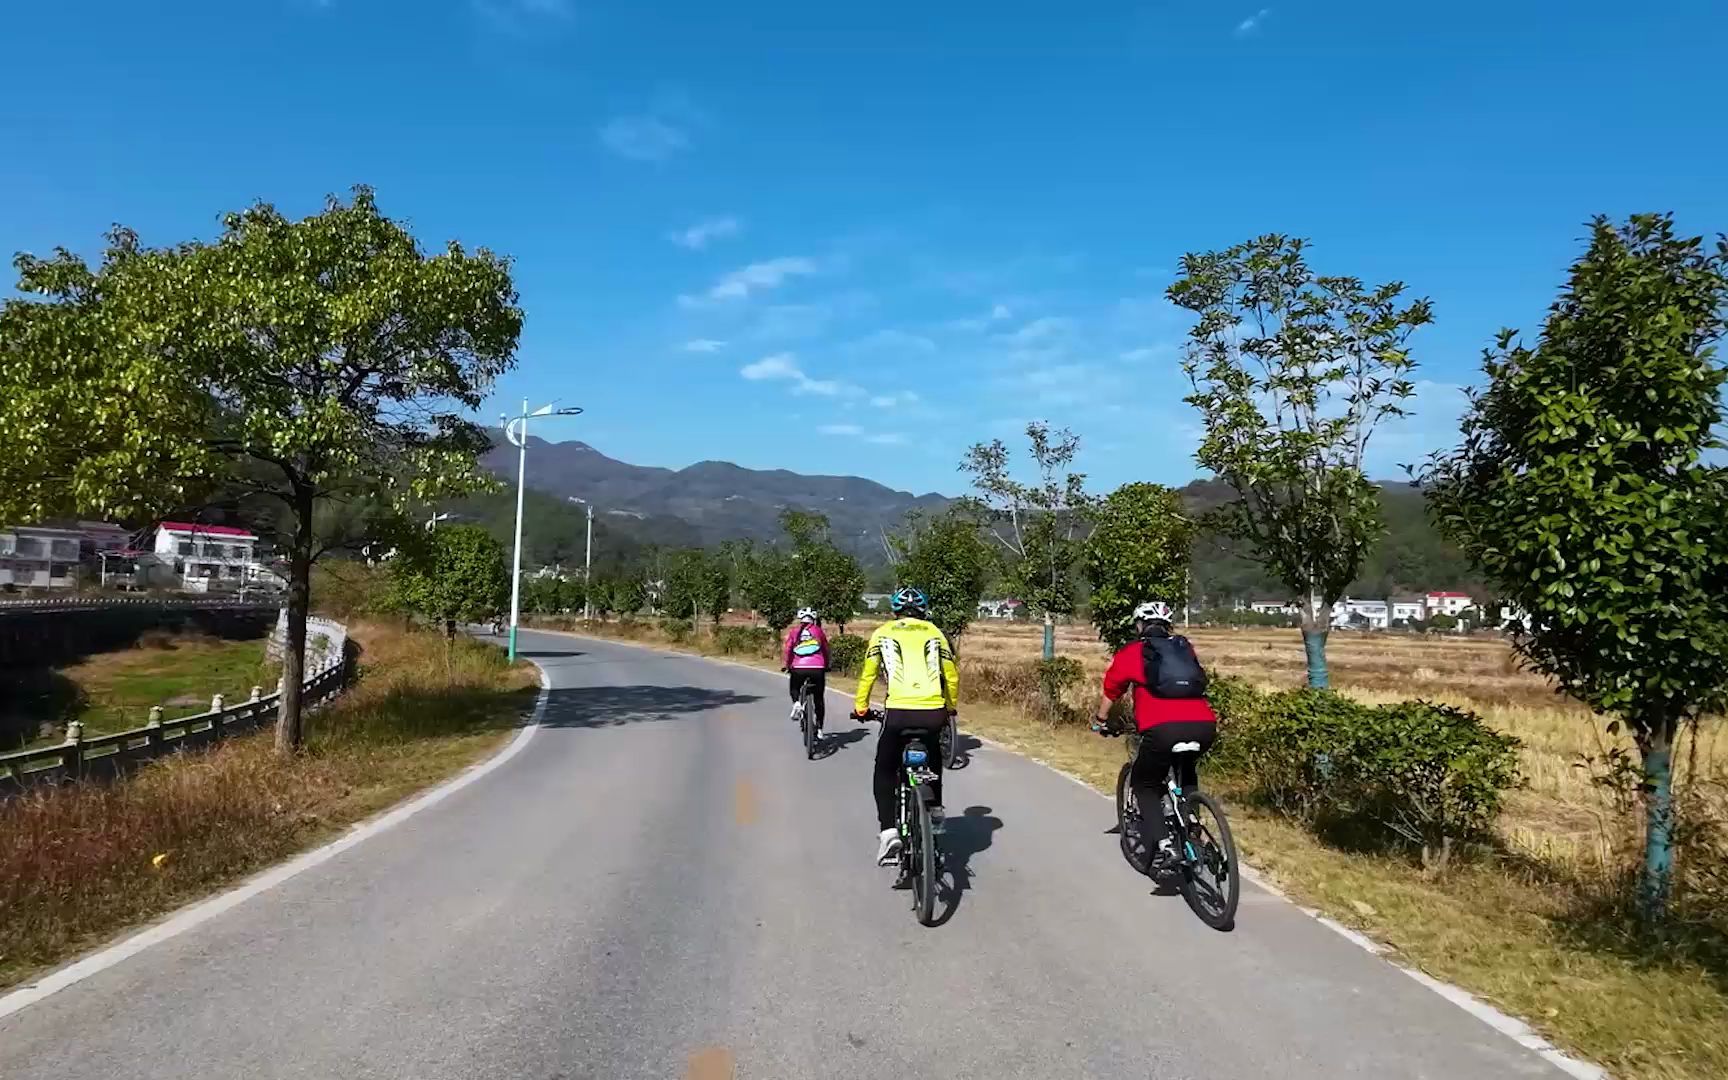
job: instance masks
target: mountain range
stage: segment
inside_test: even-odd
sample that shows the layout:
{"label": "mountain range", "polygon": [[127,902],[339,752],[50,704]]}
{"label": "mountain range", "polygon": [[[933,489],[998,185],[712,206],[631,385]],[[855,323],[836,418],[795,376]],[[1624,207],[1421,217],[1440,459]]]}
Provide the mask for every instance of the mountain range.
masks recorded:
{"label": "mountain range", "polygon": [[[908,510],[937,514],[953,500],[937,493],[913,494],[854,476],[809,476],[785,470],[755,470],[720,461],[705,461],[680,469],[634,465],[613,459],[580,440],[556,443],[531,437],[524,514],[524,565],[580,566],[586,551],[585,510],[576,500],[588,500],[594,506],[595,564],[597,574],[628,564],[649,545],[668,548],[715,545],[729,539],[777,540],[783,537],[779,516],[787,507],[826,514],[836,543],[856,556],[878,582],[884,582],[887,563],[881,532],[900,526]],[[1350,594],[1374,598],[1439,589],[1480,589],[1480,584],[1462,555],[1438,535],[1424,512],[1422,494],[1404,482],[1379,485],[1388,534],[1373,548]],[[1193,585],[1197,601],[1280,597],[1287,591],[1220,537],[1202,535],[1195,544]],[[507,542],[514,522],[514,490],[469,499],[453,507],[462,517],[481,522]],[[1198,514],[1230,499],[1231,489],[1216,480],[1196,480],[1179,489],[1191,511]],[[482,458],[483,465],[514,488],[517,452],[495,433],[493,449]]]}

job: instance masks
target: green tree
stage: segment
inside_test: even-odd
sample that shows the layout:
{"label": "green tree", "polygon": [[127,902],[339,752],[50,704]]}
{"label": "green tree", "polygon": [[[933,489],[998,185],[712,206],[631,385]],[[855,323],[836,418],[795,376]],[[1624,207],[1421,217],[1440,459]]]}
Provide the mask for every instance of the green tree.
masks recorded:
{"label": "green tree", "polygon": [[716,627],[727,609],[730,595],[730,580],[726,558],[700,549],[688,549],[673,554],[668,564],[664,610],[675,618],[687,619],[706,614]]}
{"label": "green tree", "polygon": [[1235,498],[1210,516],[1209,524],[1244,544],[1248,554],[1301,599],[1309,686],[1327,686],[1325,647],[1332,605],[1342,596],[1385,526],[1376,489],[1362,470],[1370,438],[1382,420],[1406,415],[1405,405],[1414,394],[1408,338],[1433,319],[1427,299],[1403,303],[1404,285],[1391,282],[1369,291],[1356,278],[1316,276],[1307,265],[1303,241],[1267,234],[1224,251],[1184,255],[1181,276],[1168,292],[1171,301],[1198,314],[1182,366],[1194,391],[1186,400],[1201,412],[1207,432],[1195,459],[1229,486]]}
{"label": "green tree", "polygon": [[1706,463],[1705,454],[1723,447],[1712,431],[1723,419],[1722,388],[1728,376],[1713,347],[1728,327],[1728,240],[1707,251],[1700,240],[1677,238],[1668,215],[1638,215],[1619,228],[1603,217],[1593,221],[1589,248],[1576,264],[1533,349],[1507,329],[1485,356],[1486,390],[1475,397],[1462,425],[1462,446],[1434,461],[1428,498],[1439,525],[1483,571],[1499,595],[1529,616],[1514,638],[1520,656],[1567,691],[1630,729],[1642,757],[1647,811],[1643,903],[1647,918],[1663,912],[1673,877],[1670,751],[1680,724],[1728,706],[1728,470]]}
{"label": "green tree", "polygon": [[395,590],[402,606],[442,625],[448,638],[454,637],[456,623],[482,621],[495,615],[508,604],[509,578],[503,546],[480,526],[463,525],[440,528],[406,549],[400,549],[390,564]]}
{"label": "green tree", "polygon": [[1084,546],[1082,563],[1092,590],[1090,601],[1091,618],[1101,637],[1114,650],[1133,639],[1133,609],[1146,600],[1161,599],[1175,606],[1185,602],[1193,529],[1185,514],[1180,496],[1173,490],[1155,484],[1140,482],[1123,485],[1104,498],[1094,511],[1094,527]]}
{"label": "green tree", "polygon": [[856,558],[840,549],[831,539],[828,519],[822,514],[797,510],[786,510],[780,518],[792,545],[791,558],[798,601],[814,607],[824,618],[834,621],[843,633],[847,621],[858,611],[867,581],[863,570]]}
{"label": "green tree", "polygon": [[480,405],[498,375],[512,366],[522,319],[507,263],[483,249],[471,254],[456,244],[429,256],[402,226],[379,213],[369,189],[357,188],[349,204],[331,198],[322,213],[292,222],[266,203],[226,216],[219,240],[149,250],[130,229],[114,228],[99,267],[62,250],[50,258],[17,257],[21,297],[0,306],[0,424],[9,444],[0,459],[0,519],[27,520],[77,515],[139,520],[190,512],[221,497],[236,500],[286,557],[288,632],[276,745],[290,751],[301,742],[301,688],[312,565],[342,538],[318,539],[320,508],[333,502],[373,500],[397,508],[485,485],[474,458],[487,444],[483,432],[462,414]]}
{"label": "green tree", "polygon": [[1032,422],[1025,428],[1038,478],[1030,484],[1012,477],[1009,452],[1000,440],[973,445],[961,462],[960,470],[971,474],[993,536],[1000,546],[1007,580],[1022,600],[1041,615],[1044,625],[1043,656],[1047,660],[1054,658],[1054,617],[1072,614],[1076,606],[1076,569],[1080,554],[1079,534],[1092,500],[1084,493],[1084,475],[1068,471],[1079,448],[1079,438],[1066,429],[1054,433],[1044,422]]}
{"label": "green tree", "polygon": [[740,589],[745,602],[777,633],[790,624],[796,615],[799,603],[795,590],[795,565],[786,552],[773,548],[751,549],[741,563]]}
{"label": "green tree", "polygon": [[921,588],[930,600],[930,619],[957,645],[977,612],[994,556],[982,534],[981,524],[972,509],[962,505],[929,520],[914,512],[908,515],[904,532],[889,538],[896,555],[899,584]]}
{"label": "green tree", "polygon": [[623,614],[634,614],[640,611],[646,603],[647,597],[646,585],[638,575],[622,579],[613,583],[610,595],[610,605]]}

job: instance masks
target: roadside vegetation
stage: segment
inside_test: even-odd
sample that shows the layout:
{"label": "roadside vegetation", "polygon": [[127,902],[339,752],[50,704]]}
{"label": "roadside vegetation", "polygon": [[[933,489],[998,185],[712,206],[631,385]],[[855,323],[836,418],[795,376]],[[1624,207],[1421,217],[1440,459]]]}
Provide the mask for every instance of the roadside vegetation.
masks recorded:
{"label": "roadside vegetation", "polygon": [[361,647],[356,682],[328,707],[308,714],[306,746],[293,756],[276,754],[267,731],[234,739],[206,752],[171,755],[147,765],[122,782],[40,790],[0,804],[0,987],[11,985],[139,924],[297,852],[496,751],[532,706],[537,679],[530,665],[509,665],[500,649],[466,640],[449,643],[439,633],[376,622],[350,622],[350,637]]}

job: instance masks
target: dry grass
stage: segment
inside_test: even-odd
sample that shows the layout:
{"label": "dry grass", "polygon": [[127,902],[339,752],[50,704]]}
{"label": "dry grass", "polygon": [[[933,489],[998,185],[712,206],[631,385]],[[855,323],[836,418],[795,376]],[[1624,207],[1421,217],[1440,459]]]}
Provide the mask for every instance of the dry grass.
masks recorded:
{"label": "dry grass", "polygon": [[494,749],[530,703],[536,679],[528,665],[509,666],[499,650],[463,640],[450,649],[435,635],[361,623],[350,628],[362,650],[359,682],[330,707],[310,716],[306,752],[290,760],[274,755],[269,732],[233,740],[208,752],[177,755],[152,763],[122,783],[48,790],[0,804],[0,987],[281,858],[461,768]]}
{"label": "dry grass", "polygon": [[[1459,861],[1443,878],[1426,874],[1409,859],[1339,850],[1233,793],[1224,777],[1208,781],[1224,793],[1245,858],[1305,904],[1314,906],[1388,944],[1394,959],[1455,983],[1528,1021],[1558,1044],[1605,1064],[1615,1076],[1648,1080],[1704,1080],[1728,1075],[1728,963],[1718,912],[1688,909],[1661,941],[1640,936],[1626,924],[1622,870],[1636,846],[1635,819],[1588,771],[1572,767],[1582,754],[1600,757],[1614,743],[1587,710],[1561,702],[1537,679],[1518,670],[1506,645],[1497,640],[1334,634],[1330,654],[1335,686],[1370,703],[1425,697],[1475,709],[1494,725],[1523,739],[1528,788],[1513,793],[1501,829],[1506,848]],[[962,643],[963,729],[1003,743],[1110,793],[1124,756],[1123,746],[1073,725],[1051,726],[1026,706],[1036,685],[1023,663],[1037,658],[1041,647],[1039,627],[978,624]],[[1196,630],[1196,647],[1220,671],[1270,688],[1297,686],[1305,669],[1295,631]],[[1676,755],[1696,797],[1714,800],[1709,811],[1728,821],[1728,752],[1716,727]],[[1079,628],[1059,628],[1058,652],[1084,660],[1090,681],[1071,695],[1075,706],[1094,698],[1105,655],[1090,633]],[[671,644],[641,623],[627,635],[663,646]],[[1697,859],[1689,872],[1722,872],[1728,851],[1717,851],[1716,870]],[[830,684],[845,690],[851,680],[831,677]],[[704,652],[700,636],[684,648]],[[1710,895],[1728,895],[1717,881]]]}

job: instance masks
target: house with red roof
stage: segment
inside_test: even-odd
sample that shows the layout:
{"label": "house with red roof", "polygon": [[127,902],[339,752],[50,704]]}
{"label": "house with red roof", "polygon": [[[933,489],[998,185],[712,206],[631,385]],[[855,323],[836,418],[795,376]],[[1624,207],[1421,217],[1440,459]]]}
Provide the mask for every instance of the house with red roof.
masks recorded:
{"label": "house with red roof", "polygon": [[228,526],[199,523],[165,522],[158,527],[152,553],[156,564],[171,573],[183,587],[195,591],[221,591],[262,584],[277,584],[281,579],[258,559],[259,536],[245,529]]}
{"label": "house with red roof", "polygon": [[1426,593],[1423,599],[1426,610],[1426,617],[1431,619],[1438,614],[1445,614],[1456,618],[1465,611],[1476,606],[1476,602],[1468,593],[1449,591],[1434,591]]}

